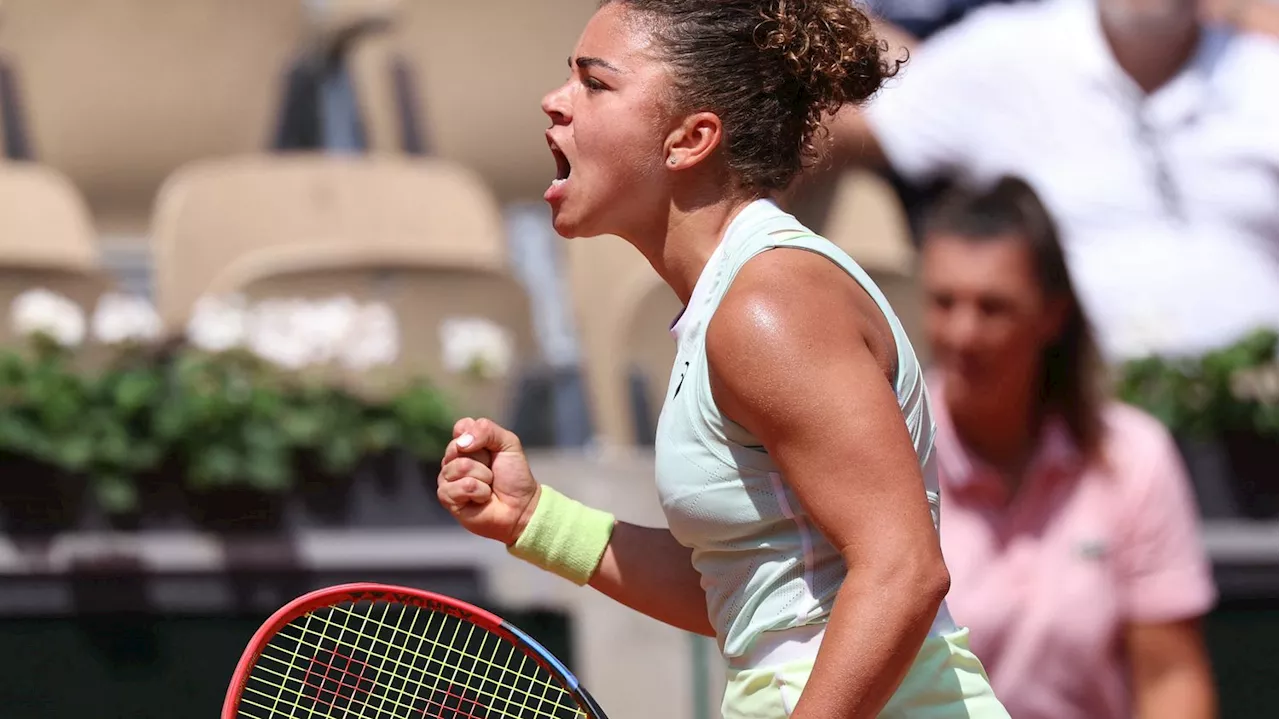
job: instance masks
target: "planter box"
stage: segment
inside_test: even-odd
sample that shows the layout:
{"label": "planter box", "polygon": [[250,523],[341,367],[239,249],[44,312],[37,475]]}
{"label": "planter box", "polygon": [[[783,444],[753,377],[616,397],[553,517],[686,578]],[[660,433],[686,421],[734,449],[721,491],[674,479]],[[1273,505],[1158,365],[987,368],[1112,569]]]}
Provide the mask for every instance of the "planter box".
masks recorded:
{"label": "planter box", "polygon": [[1273,519],[1277,517],[1277,478],[1280,474],[1280,447],[1276,438],[1249,434],[1231,434],[1212,440],[1178,437],[1178,444],[1188,468],[1202,516],[1215,519],[1226,518]]}

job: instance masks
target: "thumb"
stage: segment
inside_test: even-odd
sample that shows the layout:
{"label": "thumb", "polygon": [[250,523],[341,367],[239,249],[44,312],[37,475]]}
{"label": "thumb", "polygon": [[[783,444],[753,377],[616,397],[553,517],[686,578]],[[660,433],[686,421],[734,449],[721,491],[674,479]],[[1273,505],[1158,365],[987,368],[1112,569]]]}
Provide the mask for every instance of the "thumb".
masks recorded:
{"label": "thumb", "polygon": [[460,455],[472,455],[485,451],[492,453],[521,451],[520,441],[516,435],[488,419],[475,419],[465,418],[456,423],[454,429],[454,438],[446,449],[446,461]]}

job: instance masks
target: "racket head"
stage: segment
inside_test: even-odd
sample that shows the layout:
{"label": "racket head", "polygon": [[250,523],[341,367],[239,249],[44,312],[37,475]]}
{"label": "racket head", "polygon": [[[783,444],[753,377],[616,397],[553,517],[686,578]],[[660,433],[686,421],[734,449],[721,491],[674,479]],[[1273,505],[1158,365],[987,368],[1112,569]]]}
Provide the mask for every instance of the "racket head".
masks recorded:
{"label": "racket head", "polygon": [[348,719],[408,718],[422,719],[607,719],[604,712],[563,663],[533,638],[491,612],[451,597],[423,590],[376,583],[354,583],[323,588],[298,597],[275,612],[257,630],[239,659],[224,701],[221,719]]}

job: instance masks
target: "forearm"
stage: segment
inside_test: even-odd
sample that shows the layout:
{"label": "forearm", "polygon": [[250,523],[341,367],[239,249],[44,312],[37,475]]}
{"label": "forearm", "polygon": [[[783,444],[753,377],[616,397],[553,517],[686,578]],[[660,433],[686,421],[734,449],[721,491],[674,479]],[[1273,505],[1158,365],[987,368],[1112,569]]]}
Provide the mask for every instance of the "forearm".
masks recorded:
{"label": "forearm", "polygon": [[1164,672],[1141,687],[1136,694],[1136,719],[1211,719],[1216,716],[1216,700],[1213,685],[1207,668],[1191,666],[1183,668],[1174,668]]}
{"label": "forearm", "polygon": [[691,550],[679,544],[667,529],[641,527],[619,521],[615,526],[608,546],[596,571],[589,582],[592,587],[622,604],[662,622],[690,632],[707,636],[715,636],[708,617],[705,593],[700,584],[700,576],[691,564]]}
{"label": "forearm", "polygon": [[928,570],[914,572],[892,567],[885,567],[875,571],[852,571],[837,596],[816,662],[792,719],[870,719],[877,716],[895,692],[916,658],[945,595],[948,583],[945,573]]}

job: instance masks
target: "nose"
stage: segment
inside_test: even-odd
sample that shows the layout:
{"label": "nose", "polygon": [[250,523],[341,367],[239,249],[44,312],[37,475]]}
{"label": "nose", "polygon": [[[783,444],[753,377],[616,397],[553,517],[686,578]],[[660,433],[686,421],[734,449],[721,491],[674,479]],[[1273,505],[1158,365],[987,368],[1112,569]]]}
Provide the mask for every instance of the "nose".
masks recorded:
{"label": "nose", "polygon": [[554,125],[565,125],[571,121],[571,105],[568,94],[569,83],[566,83],[552,90],[543,97],[541,104],[543,112],[550,117]]}
{"label": "nose", "polygon": [[969,348],[973,343],[977,334],[978,318],[973,308],[962,302],[944,303],[931,302],[927,316],[927,323],[931,343],[937,351],[961,352]]}
{"label": "nose", "polygon": [[979,322],[978,312],[972,306],[962,305],[953,309],[947,321],[947,339],[952,348],[958,350],[966,350],[972,346],[978,334]]}

